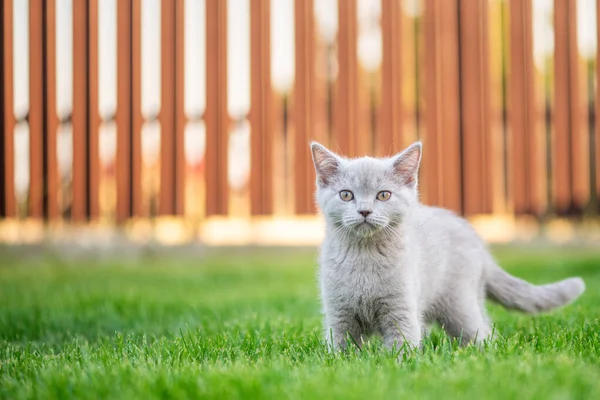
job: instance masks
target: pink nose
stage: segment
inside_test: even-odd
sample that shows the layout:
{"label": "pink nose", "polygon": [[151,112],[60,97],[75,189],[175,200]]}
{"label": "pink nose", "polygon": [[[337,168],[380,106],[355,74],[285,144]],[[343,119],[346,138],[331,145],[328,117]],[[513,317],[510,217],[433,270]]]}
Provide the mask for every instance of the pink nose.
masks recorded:
{"label": "pink nose", "polygon": [[372,211],[368,210],[362,210],[358,211],[362,216],[366,218],[368,215],[372,213]]}

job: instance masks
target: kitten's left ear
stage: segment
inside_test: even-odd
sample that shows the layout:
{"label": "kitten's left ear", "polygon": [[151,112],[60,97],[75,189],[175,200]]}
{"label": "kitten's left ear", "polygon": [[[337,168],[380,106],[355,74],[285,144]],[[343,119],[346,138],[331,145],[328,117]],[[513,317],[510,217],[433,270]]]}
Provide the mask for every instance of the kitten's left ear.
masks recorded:
{"label": "kitten's left ear", "polygon": [[394,170],[397,176],[401,178],[403,184],[412,188],[416,186],[417,182],[417,178],[422,152],[422,144],[420,141],[414,143],[394,158],[393,165]]}

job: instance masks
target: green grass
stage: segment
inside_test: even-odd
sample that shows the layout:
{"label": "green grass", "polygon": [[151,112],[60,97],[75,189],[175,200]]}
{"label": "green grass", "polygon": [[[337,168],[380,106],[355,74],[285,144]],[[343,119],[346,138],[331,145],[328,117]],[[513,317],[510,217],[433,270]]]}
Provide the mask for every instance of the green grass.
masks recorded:
{"label": "green grass", "polygon": [[240,250],[214,251],[195,260],[185,257],[148,256],[137,261],[66,260],[55,257],[18,256],[0,250],[0,398],[127,398],[212,398],[216,399],[287,398],[351,399],[402,398],[440,398],[533,399],[600,398],[600,253],[558,250],[529,252],[504,249],[497,256],[510,272],[534,282],[546,282],[577,274],[585,279],[589,289],[577,303],[548,315],[530,317],[489,306],[499,337],[483,349],[473,347],[459,348],[438,330],[426,341],[423,349],[406,355],[402,364],[376,340],[361,352],[356,350],[343,354],[328,355],[321,340],[321,326],[315,274],[315,252],[294,250]]}

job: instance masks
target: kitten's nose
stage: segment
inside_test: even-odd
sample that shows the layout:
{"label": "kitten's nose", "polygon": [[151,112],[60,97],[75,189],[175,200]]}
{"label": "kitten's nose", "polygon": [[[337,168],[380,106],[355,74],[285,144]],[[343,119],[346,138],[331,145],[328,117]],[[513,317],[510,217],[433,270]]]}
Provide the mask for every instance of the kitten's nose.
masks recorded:
{"label": "kitten's nose", "polygon": [[370,210],[359,210],[358,212],[364,217],[366,218],[368,215],[372,213],[372,211]]}

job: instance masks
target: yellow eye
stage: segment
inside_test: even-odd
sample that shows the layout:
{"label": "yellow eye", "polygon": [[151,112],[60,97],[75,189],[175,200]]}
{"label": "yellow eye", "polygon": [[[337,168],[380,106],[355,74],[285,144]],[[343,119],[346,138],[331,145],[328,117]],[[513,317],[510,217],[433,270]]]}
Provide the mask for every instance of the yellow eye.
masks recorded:
{"label": "yellow eye", "polygon": [[377,194],[377,199],[380,201],[388,201],[391,196],[391,192],[389,191],[382,191]]}
{"label": "yellow eye", "polygon": [[352,192],[347,190],[344,190],[340,192],[340,198],[344,201],[351,201],[354,197]]}

